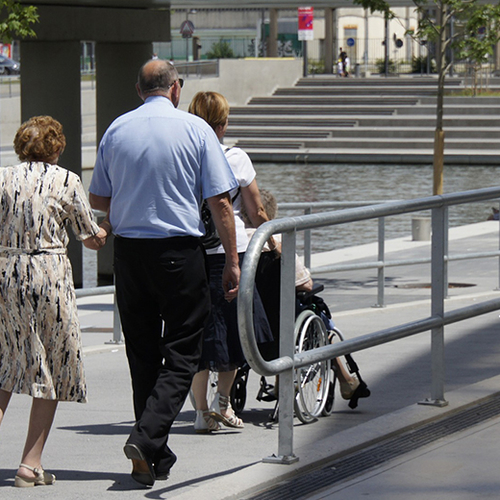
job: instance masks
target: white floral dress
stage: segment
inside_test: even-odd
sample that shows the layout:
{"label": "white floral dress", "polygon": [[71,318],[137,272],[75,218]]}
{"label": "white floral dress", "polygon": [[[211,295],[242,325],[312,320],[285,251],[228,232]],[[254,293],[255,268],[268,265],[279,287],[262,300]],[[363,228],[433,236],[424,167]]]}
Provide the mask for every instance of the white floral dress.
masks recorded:
{"label": "white floral dress", "polygon": [[81,338],[71,266],[66,250],[69,240],[65,226],[70,225],[77,239],[82,240],[97,234],[99,228],[93,220],[92,213],[79,177],[64,168],[39,162],[31,162],[0,169],[0,389],[10,392],[26,394],[38,398],[68,401],[86,402],[87,392],[83,367]]}

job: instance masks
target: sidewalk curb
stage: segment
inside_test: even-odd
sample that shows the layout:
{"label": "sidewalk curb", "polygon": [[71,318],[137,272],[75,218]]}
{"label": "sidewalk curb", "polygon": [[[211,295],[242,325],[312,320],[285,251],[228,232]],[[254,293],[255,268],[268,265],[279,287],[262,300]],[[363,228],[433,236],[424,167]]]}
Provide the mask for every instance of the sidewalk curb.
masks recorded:
{"label": "sidewalk curb", "polygon": [[360,450],[373,446],[382,441],[413,429],[460,412],[485,401],[499,396],[500,376],[491,378],[447,393],[448,406],[440,408],[426,405],[414,404],[392,413],[374,419],[368,422],[336,434],[334,438],[312,443],[295,451],[300,460],[292,465],[269,464],[259,463],[194,488],[190,491],[175,496],[175,500],[191,500],[195,495],[198,500],[242,500],[290,479],[298,474],[303,474],[323,466],[332,461]]}

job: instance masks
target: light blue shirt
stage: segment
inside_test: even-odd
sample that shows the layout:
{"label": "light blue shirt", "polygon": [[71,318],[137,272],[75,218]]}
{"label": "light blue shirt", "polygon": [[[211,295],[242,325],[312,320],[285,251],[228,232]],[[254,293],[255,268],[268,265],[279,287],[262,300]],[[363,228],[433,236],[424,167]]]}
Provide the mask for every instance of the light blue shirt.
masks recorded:
{"label": "light blue shirt", "polygon": [[225,193],[239,185],[226,160],[217,137],[211,127],[201,118],[176,109],[168,98],[158,96],[148,97],[142,106],[117,118],[110,126],[101,140],[90,188],[91,193],[104,197],[111,197],[110,220],[114,233],[120,236],[132,238],[165,238],[177,236],[203,236],[204,228],[200,216],[201,199]]}

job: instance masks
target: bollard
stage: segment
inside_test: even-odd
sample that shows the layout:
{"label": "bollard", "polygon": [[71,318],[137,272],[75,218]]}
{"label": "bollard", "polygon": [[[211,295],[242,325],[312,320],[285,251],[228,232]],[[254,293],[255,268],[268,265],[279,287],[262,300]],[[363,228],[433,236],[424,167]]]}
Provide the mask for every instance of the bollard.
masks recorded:
{"label": "bollard", "polygon": [[412,241],[430,241],[431,237],[431,217],[412,217]]}

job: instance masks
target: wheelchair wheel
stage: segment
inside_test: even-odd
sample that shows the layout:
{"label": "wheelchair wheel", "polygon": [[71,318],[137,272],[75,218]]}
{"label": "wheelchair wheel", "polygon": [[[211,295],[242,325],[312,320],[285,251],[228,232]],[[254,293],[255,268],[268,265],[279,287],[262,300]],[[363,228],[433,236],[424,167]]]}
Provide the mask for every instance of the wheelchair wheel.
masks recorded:
{"label": "wheelchair wheel", "polygon": [[247,389],[246,389],[250,367],[246,364],[239,368],[235,377],[235,379],[231,388],[230,399],[231,405],[236,414],[240,414],[243,410],[245,406],[247,394]]}
{"label": "wheelchair wheel", "polygon": [[[328,359],[324,361],[317,362],[307,366],[295,369],[295,375],[296,393],[294,406],[296,415],[303,423],[309,423],[314,421],[321,415],[326,403],[329,387],[330,363]],[[296,352],[302,352],[324,346],[326,343],[326,331],[323,322],[320,317],[309,310],[305,310],[298,317],[295,324]]]}
{"label": "wheelchair wheel", "polygon": [[[210,370],[209,373],[209,377],[207,387],[207,397],[208,405],[210,405],[214,398],[218,390],[218,372]],[[196,404],[193,393],[191,388],[189,394],[190,402],[196,411]]]}
{"label": "wheelchair wheel", "polygon": [[[322,411],[322,416],[327,416],[331,414],[333,410],[335,395],[335,391],[337,383],[337,375],[332,363],[330,363],[330,368],[329,387],[325,405]],[[341,331],[335,327],[331,330],[329,330],[327,334],[328,338],[328,342],[331,343],[344,340]]]}

